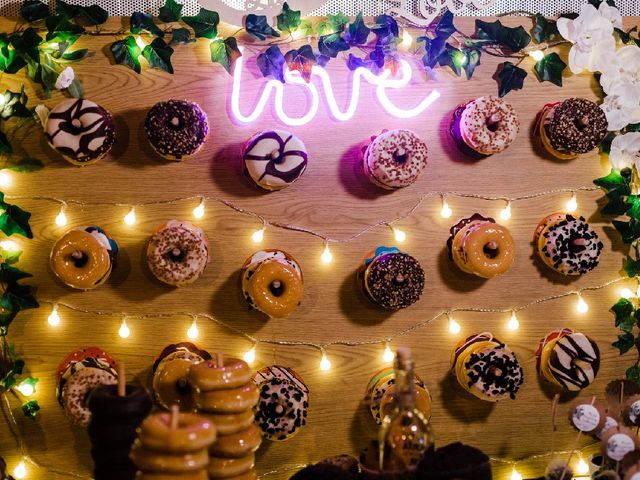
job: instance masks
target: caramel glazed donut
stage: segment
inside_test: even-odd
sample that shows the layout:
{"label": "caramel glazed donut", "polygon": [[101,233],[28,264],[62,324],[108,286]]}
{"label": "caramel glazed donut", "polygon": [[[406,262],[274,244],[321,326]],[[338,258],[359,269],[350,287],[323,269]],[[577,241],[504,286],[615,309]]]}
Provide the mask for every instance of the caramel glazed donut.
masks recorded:
{"label": "caramel glazed donut", "polygon": [[243,294],[250,308],[258,310],[266,314],[270,317],[279,318],[284,317],[293,312],[302,299],[303,293],[303,278],[301,269],[297,261],[284,251],[276,250],[262,250],[253,254],[244,264],[241,270]]}
{"label": "caramel glazed donut", "polygon": [[52,250],[50,257],[51,268],[55,275],[64,283],[73,288],[84,290],[93,289],[105,283],[114,268],[119,251],[117,243],[101,228],[94,226],[82,226],[70,230],[57,241]]}
{"label": "caramel glazed donut", "polygon": [[555,213],[543,219],[538,226],[534,234],[534,245],[538,254],[545,264],[559,273],[566,275],[579,275],[587,273],[597,267],[603,246],[597,234],[589,225],[583,217],[577,218],[569,214]]}
{"label": "caramel glazed donut", "polygon": [[171,220],[161,225],[149,241],[147,249],[147,261],[149,268],[156,278],[162,282],[177,287],[187,285],[197,280],[203,273],[210,260],[209,255],[209,245],[207,237],[202,229],[186,221]]}
{"label": "caramel glazed donut", "polygon": [[460,221],[450,229],[450,236],[447,242],[449,257],[462,271],[486,278],[491,278],[505,273],[512,265],[515,255],[515,243],[508,229],[496,223],[494,219],[484,217],[477,213]]}
{"label": "caramel glazed donut", "polygon": [[470,393],[482,400],[494,402],[507,398],[514,399],[523,381],[523,370],[514,354],[505,344],[494,338],[491,333],[481,333],[462,340],[457,344],[451,358],[451,366],[452,372],[462,387]]}
{"label": "caramel glazed donut", "polygon": [[286,440],[296,434],[306,423],[309,405],[309,389],[301,378],[290,368],[273,365],[259,370],[253,379],[259,390],[260,398],[256,410],[255,420],[266,438],[270,440]]}

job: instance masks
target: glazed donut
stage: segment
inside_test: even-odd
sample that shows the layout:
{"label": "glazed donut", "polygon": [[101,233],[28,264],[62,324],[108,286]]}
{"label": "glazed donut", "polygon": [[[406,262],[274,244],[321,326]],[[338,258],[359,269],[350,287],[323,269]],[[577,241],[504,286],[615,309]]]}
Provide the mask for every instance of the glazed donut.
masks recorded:
{"label": "glazed donut", "polygon": [[502,152],[511,145],[516,138],[519,131],[519,120],[512,106],[502,99],[492,96],[484,96],[460,106],[454,111],[452,124],[450,129],[455,143],[463,153],[475,159],[481,159]]}
{"label": "glazed donut", "polygon": [[161,361],[153,376],[153,388],[155,397],[158,402],[163,408],[168,409],[173,405],[178,405],[181,411],[193,411],[195,408],[195,390],[189,379],[189,371],[196,364],[202,361],[201,357],[195,354],[179,351],[170,354]]}
{"label": "glazed donut", "polygon": [[58,240],[51,251],[50,260],[51,269],[62,282],[73,288],[87,290],[95,288],[103,284],[108,278],[111,273],[118,255],[118,247],[115,241],[109,237],[105,231],[98,227],[80,227],[70,230]]}
{"label": "glazed donut", "polygon": [[259,478],[254,468],[250,470],[237,476],[227,478],[226,480],[256,480]]}
{"label": "glazed donut", "polygon": [[136,442],[131,449],[130,454],[130,458],[140,471],[144,471],[168,473],[177,473],[190,472],[205,469],[209,462],[209,456],[206,449],[179,454],[166,453],[150,449]]}
{"label": "glazed donut", "polygon": [[242,152],[245,173],[250,177],[257,186],[269,191],[280,190],[290,185],[302,176],[307,167],[308,155],[304,143],[294,134],[280,130],[268,130],[256,134],[249,138],[243,147]]}
{"label": "glazed donut", "polygon": [[540,136],[543,147],[551,154],[557,158],[565,160],[576,158],[580,154],[588,153],[599,145],[607,134],[608,126],[607,118],[600,106],[588,100],[579,98],[571,98],[563,101],[545,105],[538,115],[535,132]]}
{"label": "glazed donut", "polygon": [[363,154],[363,164],[365,175],[374,185],[386,189],[391,190],[405,187],[415,182],[422,171],[427,165],[427,157],[428,149],[426,144],[413,131],[402,129],[385,131],[373,138]]}
{"label": "glazed donut", "polygon": [[508,398],[514,399],[523,381],[523,371],[515,355],[506,345],[495,339],[491,333],[484,333],[468,337],[457,344],[452,355],[451,364],[452,372],[462,387],[479,399],[493,402]]}
{"label": "glazed donut", "polygon": [[147,392],[144,388],[128,384],[125,387],[125,396],[119,396],[117,385],[101,385],[92,390],[87,400],[87,404],[92,414],[92,421],[105,420],[107,423],[117,417],[119,423],[138,420],[144,418],[150,413],[152,406],[152,401]]}
{"label": "glazed donut", "polygon": [[555,213],[545,218],[539,223],[534,234],[534,245],[539,256],[545,264],[555,271],[564,275],[579,275],[587,273],[599,265],[599,257],[603,248],[603,244],[599,239],[598,234],[589,225],[583,217],[575,217],[569,214]]}
{"label": "glazed donut", "polygon": [[462,271],[484,278],[491,278],[505,273],[512,265],[515,255],[515,243],[508,229],[498,224],[491,218],[485,218],[478,214],[474,214],[470,217],[461,220],[450,229],[450,236],[447,244],[450,257]]}
{"label": "glazed donut", "polygon": [[261,444],[262,438],[260,429],[256,425],[251,425],[248,429],[233,434],[219,437],[216,442],[210,448],[211,455],[216,457],[231,458],[242,458],[257,450]]}
{"label": "glazed donut", "polygon": [[246,362],[237,358],[224,357],[224,364],[220,366],[213,360],[202,362],[194,366],[189,373],[189,380],[197,389],[203,392],[207,392],[215,390],[221,390],[240,387],[246,384],[252,378],[253,372]]}
{"label": "glazed donut", "polygon": [[139,439],[142,445],[150,449],[175,453],[191,452],[206,448],[216,441],[217,433],[215,425],[208,419],[199,415],[183,413],[179,413],[177,428],[171,428],[171,413],[162,413],[149,416],[142,422],[139,432]]}
{"label": "glazed donut", "polygon": [[225,458],[211,457],[208,469],[209,476],[214,479],[223,478],[225,479],[234,477],[246,473],[254,468],[255,464],[255,454],[252,452],[244,457],[238,458]]}
{"label": "glazed donut", "polygon": [[[136,480],[209,480],[209,476],[206,470],[202,469],[197,471],[184,473],[165,473],[143,472],[139,472],[135,479]],[[104,480],[113,480],[114,476],[109,479]]]}
{"label": "glazed donut", "polygon": [[144,127],[149,141],[154,150],[163,157],[170,160],[180,160],[196,153],[204,143],[209,132],[209,127],[206,113],[194,102],[173,99],[168,101],[160,102],[154,105],[147,114]]}
{"label": "glazed donut", "polygon": [[243,412],[232,414],[223,414],[207,413],[203,415],[212,421],[216,427],[217,431],[220,435],[227,435],[236,433],[247,428],[254,423],[254,413],[252,409],[249,409]]}
{"label": "glazed donut", "polygon": [[207,392],[200,392],[196,397],[196,402],[197,408],[207,412],[220,413],[240,413],[251,408],[257,403],[259,394],[256,387],[253,383],[249,383],[241,387],[224,390],[215,390]]}
{"label": "glazed donut", "polygon": [[113,117],[106,109],[91,101],[84,99],[69,99],[63,101],[50,111],[45,126],[45,136],[50,146],[71,163],[82,166],[96,162],[105,156],[111,149],[115,142],[115,127]]}
{"label": "glazed donut", "polygon": [[173,353],[180,352],[180,355],[171,357],[174,358],[183,358],[193,360],[194,364],[202,361],[209,360],[212,358],[208,351],[202,349],[190,342],[178,342],[180,343],[170,344],[163,349],[154,362],[152,370],[154,374],[161,362],[168,356]]}
{"label": "glazed donut", "polygon": [[99,368],[86,367],[78,370],[74,374],[70,376],[64,387],[62,396],[64,409],[67,415],[75,425],[86,428],[91,418],[91,413],[86,404],[86,399],[93,388],[102,385],[113,385],[117,383],[117,377],[106,370]]}
{"label": "glazed donut", "polygon": [[255,419],[257,425],[262,431],[266,439],[273,440],[285,440],[295,435],[306,423],[309,406],[309,389],[301,378],[290,368],[274,365],[264,368],[257,372],[254,381],[258,388],[260,396],[256,410]]}
{"label": "glazed donut", "polygon": [[365,292],[373,302],[384,308],[395,310],[408,307],[419,300],[424,288],[425,280],[425,274],[419,262],[409,254],[400,252],[396,247],[378,247],[374,252],[370,252],[361,264],[357,277],[363,282]]}
{"label": "glazed donut", "polygon": [[599,370],[600,360],[599,348],[595,342],[583,334],[567,329],[559,331],[553,331],[540,340],[536,355],[536,364],[539,375],[554,384],[570,391],[578,391],[590,385],[594,380]]}
{"label": "glazed donut", "polygon": [[255,252],[245,263],[242,268],[242,287],[244,296],[251,308],[257,309],[270,317],[277,318],[285,317],[293,312],[302,299],[303,293],[303,279],[301,270],[296,260],[285,252],[277,250],[268,250]]}
{"label": "glazed donut", "polygon": [[147,261],[149,268],[156,278],[162,282],[174,286],[183,286],[194,282],[202,275],[209,261],[209,246],[207,238],[202,229],[186,221],[171,220],[161,225],[149,241],[147,249]]}

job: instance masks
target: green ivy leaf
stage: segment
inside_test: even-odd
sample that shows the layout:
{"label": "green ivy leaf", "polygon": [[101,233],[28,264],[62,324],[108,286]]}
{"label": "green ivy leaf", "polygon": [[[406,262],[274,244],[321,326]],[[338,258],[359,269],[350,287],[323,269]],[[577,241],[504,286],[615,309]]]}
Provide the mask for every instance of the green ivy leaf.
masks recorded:
{"label": "green ivy leaf", "polygon": [[444,39],[448,39],[456,30],[453,22],[454,16],[452,12],[447,9],[436,25],[435,30],[436,36]]}
{"label": "green ivy leaf", "polygon": [[266,15],[262,15],[248,14],[245,19],[245,31],[251,36],[263,42],[268,37],[278,37],[281,35],[268,24]]}
{"label": "green ivy leaf", "polygon": [[[32,293],[32,287],[28,285],[13,284],[8,286],[0,298],[0,306],[8,311],[17,312],[25,309],[38,308],[39,305]],[[15,268],[9,265],[3,264],[2,265],[6,265],[6,268]]]}
{"label": "green ivy leaf", "polygon": [[8,236],[15,234],[21,235],[30,238],[34,238],[29,224],[31,213],[24,211],[20,207],[8,203],[4,201],[4,193],[0,191],[0,208],[4,210],[0,216],[0,230]]}
{"label": "green ivy leaf", "polygon": [[371,31],[365,24],[363,18],[362,13],[359,13],[351,24],[349,24],[347,33],[348,37],[348,43],[351,45],[362,45],[366,44],[368,38]]}
{"label": "green ivy leaf", "polygon": [[625,198],[619,195],[614,192],[608,193],[606,195],[608,202],[601,210],[602,215],[614,215],[618,216],[626,213],[629,208],[629,205],[625,199]]}
{"label": "green ivy leaf", "polygon": [[67,18],[72,19],[79,16],[84,18],[90,25],[97,25],[105,23],[109,17],[108,12],[98,5],[92,5],[87,7],[69,4],[61,0],[56,0],[56,10],[57,14],[66,16]]}
{"label": "green ivy leaf", "polygon": [[159,12],[159,19],[164,22],[178,22],[181,18],[181,14],[183,6],[182,4],[178,4],[175,0],[166,0],[164,6],[160,7]]}
{"label": "green ivy leaf", "polygon": [[5,390],[9,390],[15,386],[17,382],[17,377],[23,373],[25,363],[23,359],[18,357],[15,353],[15,347],[12,345],[10,349],[14,351],[14,355],[10,355],[12,362],[11,369],[7,373],[4,378],[0,379],[0,386]]}
{"label": "green ivy leaf", "polygon": [[535,14],[535,24],[532,30],[532,36],[536,43],[550,42],[560,38],[560,35],[555,21],[546,19],[545,17],[539,14]]}
{"label": "green ivy leaf", "polygon": [[38,411],[41,410],[37,400],[29,400],[22,404],[22,411],[25,416],[33,420],[37,418]]}
{"label": "green ivy leaf", "polygon": [[306,82],[310,82],[313,64],[314,66],[317,62],[316,57],[310,45],[305,45],[297,49],[292,49],[285,54],[285,60],[289,69],[292,70],[298,71]]}
{"label": "green ivy leaf", "polygon": [[140,33],[142,31],[146,31],[153,35],[157,37],[164,37],[164,32],[153,22],[153,16],[149,14],[140,12],[134,12],[130,19],[130,29],[131,33],[136,34]]}
{"label": "green ivy leaf", "polygon": [[23,252],[20,250],[7,250],[0,247],[0,257],[3,262],[9,265],[12,265],[18,262],[20,257]]}
{"label": "green ivy leaf", "polygon": [[[43,40],[33,27],[29,27],[20,35],[12,35],[10,41],[19,57],[23,59],[23,66],[25,61],[32,61],[39,62],[39,46]],[[8,73],[16,68],[22,68],[17,66],[13,65],[7,71]]]}
{"label": "green ivy leaf", "polygon": [[8,138],[4,132],[0,131],[0,154],[5,155],[10,155],[13,153],[13,149],[8,139]]}
{"label": "green ivy leaf", "polygon": [[329,35],[319,37],[318,42],[318,47],[320,54],[333,58],[337,57],[339,52],[349,50],[349,46],[345,40],[338,33],[334,33]]}
{"label": "green ivy leaf", "polygon": [[465,49],[463,51],[466,57],[466,62],[464,66],[465,73],[468,80],[472,78],[474,72],[477,66],[480,65],[481,51],[475,48],[471,48]]}
{"label": "green ivy leaf", "polygon": [[628,222],[617,220],[613,220],[613,224],[616,229],[620,234],[624,243],[627,244],[631,244],[636,239],[640,238],[640,221],[632,217]]}
{"label": "green ivy leaf", "polygon": [[466,54],[459,49],[454,47],[448,43],[445,45],[445,49],[444,53],[439,56],[438,61],[441,66],[449,66],[456,75],[459,76],[461,75],[463,69],[463,65],[466,61]]}
{"label": "green ivy leaf", "polygon": [[283,5],[282,11],[277,17],[277,28],[281,31],[290,34],[298,29],[301,23],[301,12],[296,10],[292,10],[286,1]]}
{"label": "green ivy leaf", "polygon": [[335,33],[332,28],[328,20],[322,20],[318,22],[316,29],[317,35],[320,36],[331,33]]}
{"label": "green ivy leaf", "polygon": [[625,127],[625,131],[628,132],[640,132],[640,123],[635,123],[637,124],[630,124]]}
{"label": "green ivy leaf", "polygon": [[114,42],[111,46],[111,50],[116,64],[122,64],[130,67],[139,74],[141,71],[141,65],[138,57],[142,54],[142,52],[136,41],[135,37],[129,35],[125,39]]}
{"label": "green ivy leaf", "polygon": [[[633,334],[626,332],[618,335],[618,340],[612,343],[612,346],[618,349],[621,355],[629,351],[634,345],[635,339]],[[627,379],[629,374],[629,370],[627,370]],[[640,372],[638,377],[640,379]]]}
{"label": "green ivy leaf", "polygon": [[163,70],[169,73],[173,74],[174,72],[171,62],[171,57],[174,51],[162,38],[155,38],[152,42],[143,49],[143,55],[147,60],[151,68],[155,68]]}
{"label": "green ivy leaf", "polygon": [[623,176],[619,170],[611,169],[610,173],[607,176],[599,178],[593,181],[595,185],[605,189],[608,193],[615,191],[622,195],[628,195],[631,193],[630,186],[630,176]]}
{"label": "green ivy leaf", "polygon": [[629,278],[634,278],[640,274],[640,259],[635,260],[628,254],[623,267],[625,272]]}
{"label": "green ivy leaf", "polygon": [[0,33],[0,71],[5,72],[14,73],[21,69],[25,64],[24,60],[16,55],[15,49],[10,49],[9,46],[11,42],[7,34],[5,33]]}
{"label": "green ivy leaf", "polygon": [[534,69],[541,82],[548,81],[558,86],[562,87],[562,74],[567,65],[555,51],[546,55],[539,61],[535,64]]}
{"label": "green ivy leaf", "polygon": [[46,40],[49,41],[55,37],[60,33],[66,33],[71,35],[84,33],[85,29],[81,26],[75,23],[69,21],[68,17],[64,15],[53,15],[45,18],[45,25],[48,31],[46,36]]}
{"label": "green ivy leaf", "polygon": [[[349,22],[349,17],[341,12],[336,13],[338,14],[332,15],[327,15],[328,22],[328,26],[331,33],[342,33],[345,27]],[[317,33],[320,35],[320,32]]]}
{"label": "green ivy leaf", "polygon": [[44,165],[42,161],[38,159],[28,157],[24,157],[16,162],[12,165],[6,168],[9,170],[18,172],[23,173],[28,173],[40,170],[44,168]]}
{"label": "green ivy leaf", "polygon": [[19,92],[14,92],[7,89],[2,96],[3,102],[0,108],[0,118],[3,120],[7,120],[13,117],[24,118],[28,118],[32,116],[32,112],[27,107],[28,97],[24,90],[24,84]]}
{"label": "green ivy leaf", "polygon": [[74,79],[66,90],[73,98],[77,98],[79,99],[84,97],[84,90],[81,83],[80,82],[77,78],[74,78]]}
{"label": "green ivy leaf", "polygon": [[640,219],[640,200],[637,195],[630,195],[626,201],[627,205],[630,205],[626,213],[630,218]]}
{"label": "green ivy leaf", "polygon": [[191,37],[191,31],[185,28],[175,28],[171,30],[172,38],[170,44],[184,44],[191,43],[196,41],[196,39]]}
{"label": "green ivy leaf", "polygon": [[518,52],[528,45],[531,41],[531,37],[522,26],[513,28],[503,26],[501,22],[497,20],[491,23],[476,19],[476,26],[477,34],[480,39],[489,40],[497,44],[502,47],[505,47],[514,53]]}
{"label": "green ivy leaf", "polygon": [[510,62],[508,61],[502,64],[498,74],[499,96],[502,97],[506,95],[513,90],[518,90],[523,88],[524,80],[528,75],[526,71]]}
{"label": "green ivy leaf", "polygon": [[46,18],[50,13],[47,5],[39,0],[26,0],[22,2],[20,9],[20,16],[30,23]]}
{"label": "green ivy leaf", "polygon": [[211,58],[212,62],[221,64],[229,74],[230,74],[236,61],[241,55],[237,45],[237,40],[233,37],[229,37],[225,39],[214,40],[210,46]]}
{"label": "green ivy leaf", "polygon": [[312,36],[314,33],[314,28],[312,23],[310,19],[306,18],[301,20],[298,30],[302,35],[304,37]]}
{"label": "green ivy leaf", "polygon": [[635,308],[633,303],[627,299],[621,297],[616,304],[612,306],[610,310],[615,314],[615,326],[626,332],[631,332],[636,322],[634,314],[635,314]]}
{"label": "green ivy leaf", "polygon": [[186,16],[182,17],[183,21],[194,30],[195,38],[205,38],[212,39],[216,37],[217,33],[217,26],[219,23],[219,16],[217,12],[212,11],[201,8],[196,16]]}
{"label": "green ivy leaf", "polygon": [[43,87],[45,92],[45,96],[49,99],[51,92],[55,87],[55,85],[58,75],[55,64],[52,59],[51,55],[44,53],[42,56],[42,62],[39,66],[39,74],[40,72],[39,80]]}

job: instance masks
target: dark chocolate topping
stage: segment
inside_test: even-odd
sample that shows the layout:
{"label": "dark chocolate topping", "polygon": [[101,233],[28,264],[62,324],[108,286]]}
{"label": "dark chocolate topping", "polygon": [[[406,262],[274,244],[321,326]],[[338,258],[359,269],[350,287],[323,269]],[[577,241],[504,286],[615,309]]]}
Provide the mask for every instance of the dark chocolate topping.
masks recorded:
{"label": "dark chocolate topping", "polygon": [[608,124],[605,114],[597,104],[588,100],[579,98],[570,98],[557,105],[553,110],[549,122],[545,127],[550,142],[553,148],[563,153],[586,153],[594,149],[604,138],[607,132]]}
{"label": "dark chocolate topping", "polygon": [[299,428],[305,425],[308,413],[308,393],[298,387],[296,383],[277,377],[273,377],[269,380],[259,384],[260,397],[256,410],[256,423],[271,440],[284,440],[295,433]]}
{"label": "dark chocolate topping", "polygon": [[[263,161],[267,162],[264,172],[258,180],[258,182],[268,175],[282,180],[288,184],[292,183],[300,177],[307,167],[308,155],[306,151],[287,149],[287,145],[293,137],[292,133],[283,141],[279,134],[273,131],[265,131],[253,137],[250,142],[245,148],[245,152],[250,152],[258,143],[267,139],[273,140],[278,143],[278,149],[266,155],[257,155],[245,153],[244,158],[245,160]],[[276,165],[283,163],[287,156],[299,156],[303,161],[291,170],[286,171],[276,168]]]}
{"label": "dark chocolate topping", "polygon": [[415,258],[405,253],[392,253],[379,256],[370,264],[365,273],[365,280],[367,289],[374,301],[385,308],[394,309],[406,308],[416,302],[420,297],[424,288],[425,276],[423,269]]}
{"label": "dark chocolate topping", "polygon": [[471,387],[478,382],[480,382],[481,391],[488,396],[500,397],[508,394],[511,399],[514,399],[519,389],[523,382],[523,371],[514,353],[502,346],[497,345],[496,348],[471,354],[468,361],[465,365],[469,379],[468,386]]}

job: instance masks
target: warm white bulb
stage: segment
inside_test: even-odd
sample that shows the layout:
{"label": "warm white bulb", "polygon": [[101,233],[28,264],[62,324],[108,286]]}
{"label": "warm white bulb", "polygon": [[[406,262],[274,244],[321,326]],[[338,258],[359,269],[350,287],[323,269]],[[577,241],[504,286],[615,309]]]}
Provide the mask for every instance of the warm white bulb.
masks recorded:
{"label": "warm white bulb", "polygon": [[577,203],[577,199],[575,195],[575,194],[567,201],[566,208],[566,212],[571,213],[575,212],[576,211],[578,206]]}
{"label": "warm white bulb", "polygon": [[303,37],[304,34],[302,30],[300,29],[297,30],[291,33],[292,39],[294,40],[298,40]]}
{"label": "warm white bulb", "polygon": [[193,211],[193,216],[198,219],[204,218],[203,217],[205,212],[205,208],[204,199],[203,199],[198,206],[195,207]]}
{"label": "warm white bulb", "polygon": [[[0,173],[0,187],[5,188],[11,186],[12,182],[12,178],[10,174],[5,170],[1,170]],[[3,98],[1,95],[0,97]]]}
{"label": "warm white bulb", "polygon": [[580,294],[577,294],[578,298],[576,305],[576,308],[577,312],[582,314],[586,313],[589,309],[589,307],[587,303],[584,299]]}
{"label": "warm white bulb", "polygon": [[507,325],[508,329],[512,331],[515,331],[519,329],[520,323],[518,319],[515,311],[513,311]]}
{"label": "warm white bulb", "polygon": [[255,243],[259,243],[263,241],[264,237],[265,228],[263,227],[264,228],[255,231],[252,235],[252,241]]}
{"label": "warm white bulb", "polygon": [[456,334],[460,333],[461,329],[460,325],[454,318],[450,317],[449,322],[449,332],[452,334]]}
{"label": "warm white bulb", "polygon": [[413,42],[413,38],[412,36],[407,29],[403,29],[402,40],[402,44],[401,42],[402,47],[406,48],[407,49],[411,46]]}
{"label": "warm white bulb", "polygon": [[508,220],[510,219],[512,215],[511,206],[511,202],[509,201],[505,207],[500,213],[500,217],[504,220]]}
{"label": "warm white bulb", "polygon": [[584,460],[582,457],[580,457],[576,467],[576,473],[580,475],[585,475],[589,473],[589,465]]}
{"label": "warm white bulb", "polygon": [[18,250],[18,246],[14,241],[10,240],[2,240],[4,241],[0,241],[0,247],[2,250],[9,251],[9,252]]}
{"label": "warm white bulb", "polygon": [[129,212],[128,212],[124,218],[125,225],[126,224],[130,226],[135,224],[136,222],[136,218],[135,209],[133,206]]}
{"label": "warm white bulb", "polygon": [[392,350],[389,343],[387,343],[383,354],[383,360],[386,364],[387,363],[393,362],[395,355]]}
{"label": "warm white bulb", "polygon": [[519,473],[515,467],[514,467],[511,474],[510,479],[511,480],[523,480],[523,476]]}
{"label": "warm white bulb", "polygon": [[24,462],[25,461],[20,461],[16,467],[14,468],[13,473],[14,478],[18,479],[22,479],[26,478],[27,474],[26,466]]}
{"label": "warm white bulb", "polygon": [[330,264],[333,260],[333,256],[330,250],[328,243],[325,243],[324,249],[321,255],[321,259],[322,263],[326,264]]}
{"label": "warm white bulb", "polygon": [[451,217],[453,212],[452,211],[444,197],[442,199],[442,208],[440,213],[443,218],[449,218]]}
{"label": "warm white bulb", "polygon": [[56,225],[63,227],[67,225],[68,221],[68,220],[64,211],[62,208],[56,217],[55,220]]}
{"label": "warm white bulb", "polygon": [[256,358],[256,349],[255,345],[250,349],[244,353],[243,358],[246,363],[250,365],[251,365],[255,362]]}
{"label": "warm white bulb", "polygon": [[326,352],[322,352],[322,357],[320,363],[320,368],[322,371],[326,371],[330,370],[331,366],[331,363],[326,354]]}
{"label": "warm white bulb", "polygon": [[544,57],[544,52],[541,50],[534,50],[530,52],[529,51],[529,55],[537,62],[541,61]]}
{"label": "warm white bulb", "polygon": [[136,43],[141,50],[142,50],[146,47],[146,43],[145,42],[140,36],[137,36],[135,37]]}
{"label": "warm white bulb", "polygon": [[120,337],[124,339],[129,337],[130,335],[130,329],[127,324],[125,320],[123,319],[120,327],[118,333]]}
{"label": "warm white bulb", "polygon": [[59,325],[61,320],[59,315],[58,313],[58,309],[57,305],[54,305],[50,314],[48,318],[48,323],[49,325],[54,327]]}
{"label": "warm white bulb", "polygon": [[407,235],[404,231],[394,227],[392,227],[393,235],[394,233],[394,238],[397,242],[402,243],[407,240],[406,239]]}
{"label": "warm white bulb", "polygon": [[199,335],[199,331],[195,319],[187,331],[187,336],[191,339],[197,339]]}
{"label": "warm white bulb", "polygon": [[26,383],[22,382],[17,388],[18,390],[22,395],[27,397],[33,395],[35,392],[35,387],[30,383]]}
{"label": "warm white bulb", "polygon": [[635,296],[634,292],[630,289],[625,287],[621,289],[619,294],[622,298],[629,299],[634,297]]}

